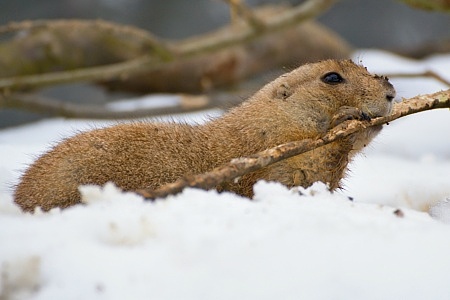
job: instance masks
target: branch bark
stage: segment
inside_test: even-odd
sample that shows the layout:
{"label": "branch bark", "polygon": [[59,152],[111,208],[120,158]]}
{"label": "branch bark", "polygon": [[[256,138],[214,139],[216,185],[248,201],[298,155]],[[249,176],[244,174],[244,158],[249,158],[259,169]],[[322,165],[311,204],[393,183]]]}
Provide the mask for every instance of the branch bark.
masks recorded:
{"label": "branch bark", "polygon": [[363,129],[372,126],[376,126],[388,123],[399,118],[412,114],[428,110],[440,108],[450,108],[450,89],[432,94],[418,96],[405,100],[394,107],[393,113],[388,116],[376,118],[369,121],[359,121],[355,120],[347,121],[333,128],[326,134],[322,137],[316,140],[308,139],[286,143],[270,149],[268,149],[248,157],[236,158],[230,162],[204,174],[183,177],[172,183],[163,186],[156,190],[146,189],[135,191],[147,199],[160,198],[179,193],[186,187],[194,187],[204,189],[211,189],[226,181],[231,181],[241,176],[265,167],[274,163],[300,154],[325,145]]}

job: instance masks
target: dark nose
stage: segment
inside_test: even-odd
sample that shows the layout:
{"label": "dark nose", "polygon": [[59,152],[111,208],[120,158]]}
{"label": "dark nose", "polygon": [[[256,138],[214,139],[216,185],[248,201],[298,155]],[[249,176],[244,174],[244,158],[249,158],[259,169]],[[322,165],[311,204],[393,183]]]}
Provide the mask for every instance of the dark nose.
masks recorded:
{"label": "dark nose", "polygon": [[396,95],[396,92],[394,87],[389,81],[387,77],[383,76],[382,75],[381,79],[383,82],[382,84],[387,88],[386,97],[386,99],[390,102],[392,102]]}
{"label": "dark nose", "polygon": [[387,89],[386,96],[385,96],[388,102],[392,102],[395,97],[396,93],[394,86],[389,82],[389,78],[385,76],[374,75],[375,78],[381,81],[382,85]]}

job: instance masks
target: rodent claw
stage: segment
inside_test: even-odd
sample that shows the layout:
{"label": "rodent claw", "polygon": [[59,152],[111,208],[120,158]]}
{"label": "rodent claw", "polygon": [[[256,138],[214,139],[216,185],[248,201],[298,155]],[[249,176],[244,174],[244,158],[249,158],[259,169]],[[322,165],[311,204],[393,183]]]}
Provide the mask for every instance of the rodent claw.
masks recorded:
{"label": "rodent claw", "polygon": [[361,119],[359,120],[371,121],[371,117],[367,114],[365,112],[361,112]]}
{"label": "rodent claw", "polygon": [[338,111],[333,117],[331,121],[331,127],[334,127],[344,122],[345,121],[354,120],[369,121],[372,119],[369,115],[358,108],[354,107],[346,106],[342,106]]}

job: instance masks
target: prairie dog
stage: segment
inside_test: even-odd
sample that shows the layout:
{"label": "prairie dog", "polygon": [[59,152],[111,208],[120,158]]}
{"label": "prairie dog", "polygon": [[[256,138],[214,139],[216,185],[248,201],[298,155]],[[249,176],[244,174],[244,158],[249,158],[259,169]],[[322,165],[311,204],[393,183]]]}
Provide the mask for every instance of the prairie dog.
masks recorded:
{"label": "prairie dog", "polygon": [[[32,211],[39,205],[44,211],[56,207],[64,208],[80,202],[79,184],[102,184],[111,181],[124,190],[148,188],[155,189],[166,183],[172,182],[186,174],[199,174],[210,170],[237,157],[249,155],[286,142],[322,136],[328,129],[350,118],[362,119],[388,115],[391,111],[395,90],[385,77],[370,74],[365,68],[348,60],[328,60],[304,65],[270,82],[248,99],[222,116],[203,125],[140,122],[115,125],[111,127],[84,132],[63,141],[34,162],[21,178],[14,195],[15,201],[24,211]],[[260,179],[280,182],[289,187],[300,185],[306,187],[317,181],[328,183],[331,189],[337,189],[351,157],[371,141],[382,127],[371,127],[322,147],[277,163],[244,176],[237,182],[229,182],[218,186],[217,190],[228,190],[251,198],[253,184]]]}

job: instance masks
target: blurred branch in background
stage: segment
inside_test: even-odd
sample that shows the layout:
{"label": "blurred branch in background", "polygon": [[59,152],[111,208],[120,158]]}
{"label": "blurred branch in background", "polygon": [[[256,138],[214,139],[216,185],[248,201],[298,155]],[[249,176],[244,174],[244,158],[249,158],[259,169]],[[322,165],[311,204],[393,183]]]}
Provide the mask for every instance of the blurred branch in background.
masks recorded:
{"label": "blurred branch in background", "polygon": [[[407,56],[413,58],[422,58],[429,55],[439,53],[446,53],[450,52],[450,39],[443,39],[445,40],[431,42],[427,43],[427,44],[417,48],[400,51],[399,50],[399,54]],[[450,0],[399,0],[415,8],[424,10],[444,12],[445,13],[450,13]]]}
{"label": "blurred branch in background", "polygon": [[[446,40],[437,41],[430,43],[414,49],[410,49],[407,51],[401,51],[398,53],[406,56],[416,58],[422,58],[429,55],[436,53],[446,53],[450,52],[450,39],[444,39]],[[415,8],[420,9],[432,11],[437,11],[445,13],[450,13],[450,0],[399,0]]]}
{"label": "blurred branch in background", "polygon": [[[344,58],[350,55],[351,47],[338,36],[326,28],[312,21],[306,22],[328,9],[335,1],[329,0],[308,0],[295,7],[282,5],[249,9],[238,1],[226,1],[241,19],[231,25],[207,34],[177,41],[164,41],[141,29],[102,21],[63,20],[49,21],[27,21],[0,26],[0,34],[18,32],[14,37],[0,44],[0,90],[3,96],[0,102],[0,108],[16,107],[43,110],[48,102],[36,96],[36,105],[24,105],[32,102],[33,95],[28,92],[44,87],[76,82],[94,82],[112,90],[130,91],[137,93],[210,93],[219,88],[232,87],[248,78],[267,71],[287,66],[294,68],[303,63],[328,58]],[[48,111],[54,113],[68,112],[50,105]],[[22,92],[27,92],[26,98]]]}
{"label": "blurred branch in background", "polygon": [[421,73],[394,73],[384,74],[382,75],[386,76],[390,78],[394,77],[395,78],[418,78],[422,77],[431,78],[436,80],[450,87],[450,82],[440,75],[433,71],[429,70]]}
{"label": "blurred branch in background", "polygon": [[411,6],[416,8],[428,10],[439,11],[450,13],[450,1],[448,0],[400,0],[403,2]]}
{"label": "blurred branch in background", "polygon": [[450,53],[450,39],[444,39],[440,40],[429,42],[418,47],[411,48],[407,49],[398,50],[394,51],[400,55],[410,57],[410,58],[421,59],[434,54]]}
{"label": "blurred branch in background", "polygon": [[226,109],[241,103],[241,98],[237,97],[233,97],[228,93],[218,91],[207,95],[202,95],[180,94],[175,95],[176,104],[170,103],[165,106],[158,105],[157,107],[153,106],[146,108],[141,107],[133,109],[118,109],[113,106],[109,105],[102,106],[98,105],[87,105],[76,103],[65,102],[47,97],[38,94],[20,93],[15,93],[11,94],[7,97],[0,95],[0,107],[4,107],[29,110],[35,112],[47,115],[53,115],[68,118],[103,119],[117,119],[140,118],[162,115],[190,112],[215,108]]}
{"label": "blurred branch in background", "polygon": [[[251,79],[276,70],[279,74],[282,68],[292,69],[303,63],[329,58],[345,58],[350,56],[352,48],[335,33],[312,20],[323,13],[334,4],[337,0],[307,0],[296,6],[276,5],[252,8],[245,5],[243,0],[222,0],[229,5],[232,17],[232,24],[209,33],[181,40],[162,40],[144,29],[98,20],[35,20],[11,23],[0,27],[0,33],[3,37],[0,44],[0,109],[11,108],[67,117],[88,118],[131,118],[161,114],[183,112],[216,107],[222,108],[238,104],[243,97],[237,97],[237,92],[248,95],[268,79],[249,87]],[[47,96],[40,95],[42,88],[78,82],[93,84],[111,91],[139,93],[170,93],[181,94],[179,105],[132,111],[112,111],[106,106],[69,103]],[[430,9],[447,9],[449,1],[427,1]],[[433,47],[405,53],[418,57],[437,52]],[[448,84],[444,79],[436,74],[428,73],[415,75],[395,74],[388,75],[401,77],[420,76],[431,77]],[[449,42],[441,41],[438,46],[441,51],[448,52]],[[202,101],[198,101],[199,97],[188,94],[200,94]],[[409,3],[421,1],[402,0]]]}

